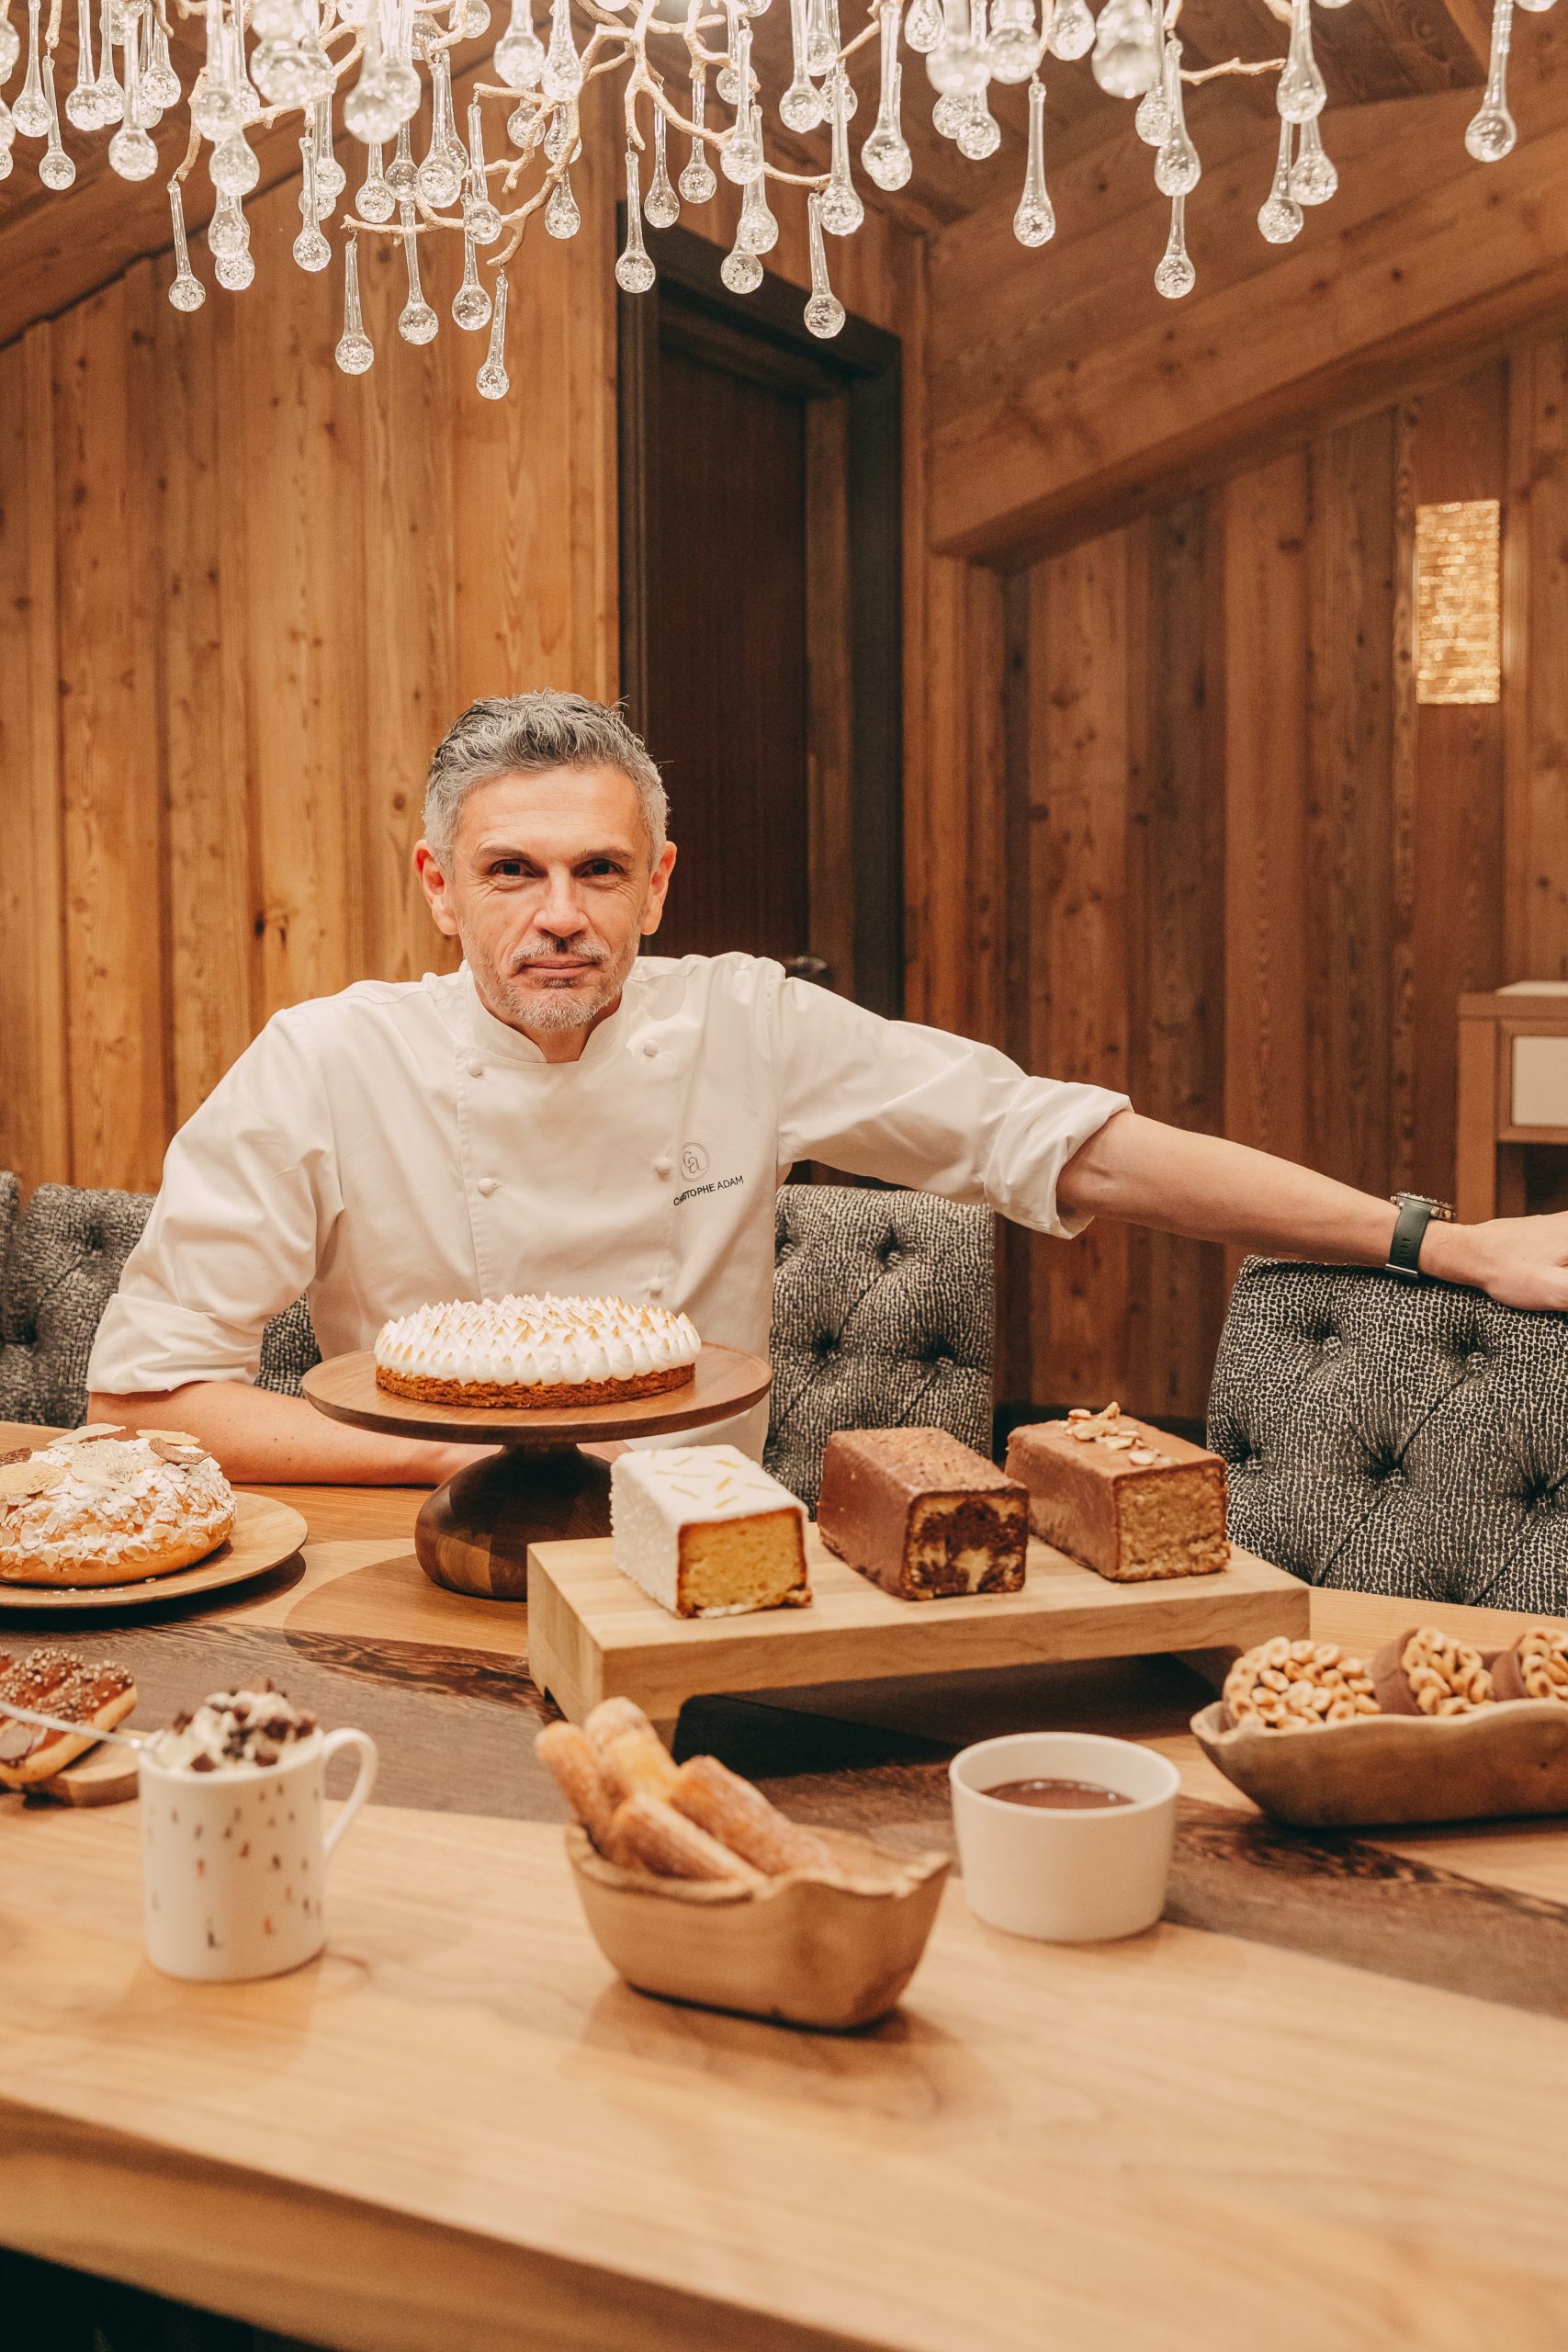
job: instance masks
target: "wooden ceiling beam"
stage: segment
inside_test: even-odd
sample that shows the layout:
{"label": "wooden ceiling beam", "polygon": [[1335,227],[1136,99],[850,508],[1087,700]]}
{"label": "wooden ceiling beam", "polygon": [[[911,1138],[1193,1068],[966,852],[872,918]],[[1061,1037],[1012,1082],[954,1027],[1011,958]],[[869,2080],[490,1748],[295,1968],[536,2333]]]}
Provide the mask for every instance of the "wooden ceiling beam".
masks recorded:
{"label": "wooden ceiling beam", "polygon": [[1261,244],[1253,217],[1269,180],[1274,141],[1241,130],[1227,155],[1214,154],[1188,213],[1200,284],[1193,296],[1168,305],[1151,288],[1169,209],[1122,160],[1106,158],[1096,220],[1041,256],[1020,252],[999,210],[956,223],[933,243],[931,269],[931,522],[939,550],[1007,563],[1068,542],[1228,469],[1238,456],[1375,403],[1402,373],[1444,366],[1568,300],[1568,256],[1559,227],[1568,205],[1568,94],[1553,41],[1541,44],[1516,95],[1520,144],[1502,164],[1474,165],[1461,144],[1475,97],[1466,90],[1348,110],[1325,123],[1341,174],[1341,192],[1285,251]]}

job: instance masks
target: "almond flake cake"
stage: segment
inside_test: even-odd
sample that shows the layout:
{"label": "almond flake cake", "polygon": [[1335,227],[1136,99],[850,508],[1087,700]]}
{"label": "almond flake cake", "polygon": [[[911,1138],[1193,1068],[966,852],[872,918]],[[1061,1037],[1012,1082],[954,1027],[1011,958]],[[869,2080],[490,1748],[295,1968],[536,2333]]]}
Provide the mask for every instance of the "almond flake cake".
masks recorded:
{"label": "almond flake cake", "polygon": [[197,1441],[177,1430],[123,1431],[100,1423],[0,1456],[0,1582],[54,1587],[111,1586],[169,1574],[207,1557],[229,1538],[234,1521],[234,1496],[216,1460]]}
{"label": "almond flake cake", "polygon": [[689,1318],[661,1307],[614,1298],[509,1295],[501,1299],[430,1304],[384,1325],[374,1348],[378,1385],[416,1399],[480,1407],[552,1408],[605,1403],[668,1391],[693,1380],[701,1342]]}

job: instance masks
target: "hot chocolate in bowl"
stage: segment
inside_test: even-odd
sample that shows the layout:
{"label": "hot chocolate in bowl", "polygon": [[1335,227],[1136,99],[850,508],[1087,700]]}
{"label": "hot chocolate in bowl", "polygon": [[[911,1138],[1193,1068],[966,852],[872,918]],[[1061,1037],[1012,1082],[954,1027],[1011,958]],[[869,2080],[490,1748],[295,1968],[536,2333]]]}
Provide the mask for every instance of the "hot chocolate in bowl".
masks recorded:
{"label": "hot chocolate in bowl", "polygon": [[1106,1810],[1131,1804],[1133,1799],[1100,1781],[1066,1778],[1038,1776],[998,1782],[983,1792],[995,1800],[1044,1810],[1060,1811]]}
{"label": "hot chocolate in bowl", "polygon": [[1047,1941],[1100,1941],[1135,1934],[1154,1925],[1163,1909],[1171,1858],[1179,1777],[1174,1765],[1151,1748],[1095,1734],[1025,1733],[984,1741],[962,1751],[949,1766],[955,1828],[964,1895],[978,1918],[1010,1932]]}

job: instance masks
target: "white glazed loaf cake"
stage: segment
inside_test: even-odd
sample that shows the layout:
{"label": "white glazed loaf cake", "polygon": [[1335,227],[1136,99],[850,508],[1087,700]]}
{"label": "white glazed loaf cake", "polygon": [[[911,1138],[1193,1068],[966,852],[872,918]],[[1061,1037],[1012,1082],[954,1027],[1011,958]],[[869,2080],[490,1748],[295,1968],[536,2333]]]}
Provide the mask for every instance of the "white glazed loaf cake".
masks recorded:
{"label": "white glazed loaf cake", "polygon": [[484,1407],[566,1407],[601,1403],[663,1392],[692,1381],[701,1343],[688,1317],[653,1305],[634,1305],[619,1298],[511,1295],[497,1299],[432,1304],[384,1324],[375,1345],[377,1385],[412,1398]]}
{"label": "white glazed loaf cake", "polygon": [[612,1464],[612,1529],[616,1566],[669,1611],[681,1616],[720,1616],[805,1604],[810,1600],[805,1553],[806,1510],[797,1498],[737,1447],[722,1444],[635,1451],[620,1456]]}

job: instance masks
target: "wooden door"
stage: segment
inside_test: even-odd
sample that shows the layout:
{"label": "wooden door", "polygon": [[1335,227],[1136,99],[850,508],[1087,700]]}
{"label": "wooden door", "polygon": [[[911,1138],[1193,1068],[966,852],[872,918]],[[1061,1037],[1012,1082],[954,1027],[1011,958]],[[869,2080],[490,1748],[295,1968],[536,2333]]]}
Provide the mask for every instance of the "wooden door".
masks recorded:
{"label": "wooden door", "polygon": [[889,1013],[902,1001],[898,867],[900,774],[899,407],[897,339],[852,320],[830,352],[803,329],[799,292],[769,278],[753,297],[730,297],[719,283],[715,247],[679,230],[650,237],[660,287],[621,302],[621,465],[623,693],[668,786],[680,858],[656,952],[764,954]]}
{"label": "wooden door", "polygon": [[717,355],[694,350],[668,334],[660,336],[657,398],[660,429],[650,464],[646,735],[664,775],[680,855],[659,950],[714,954],[734,947],[788,960],[819,952],[812,926],[807,660],[806,401],[796,390],[748,378]]}

